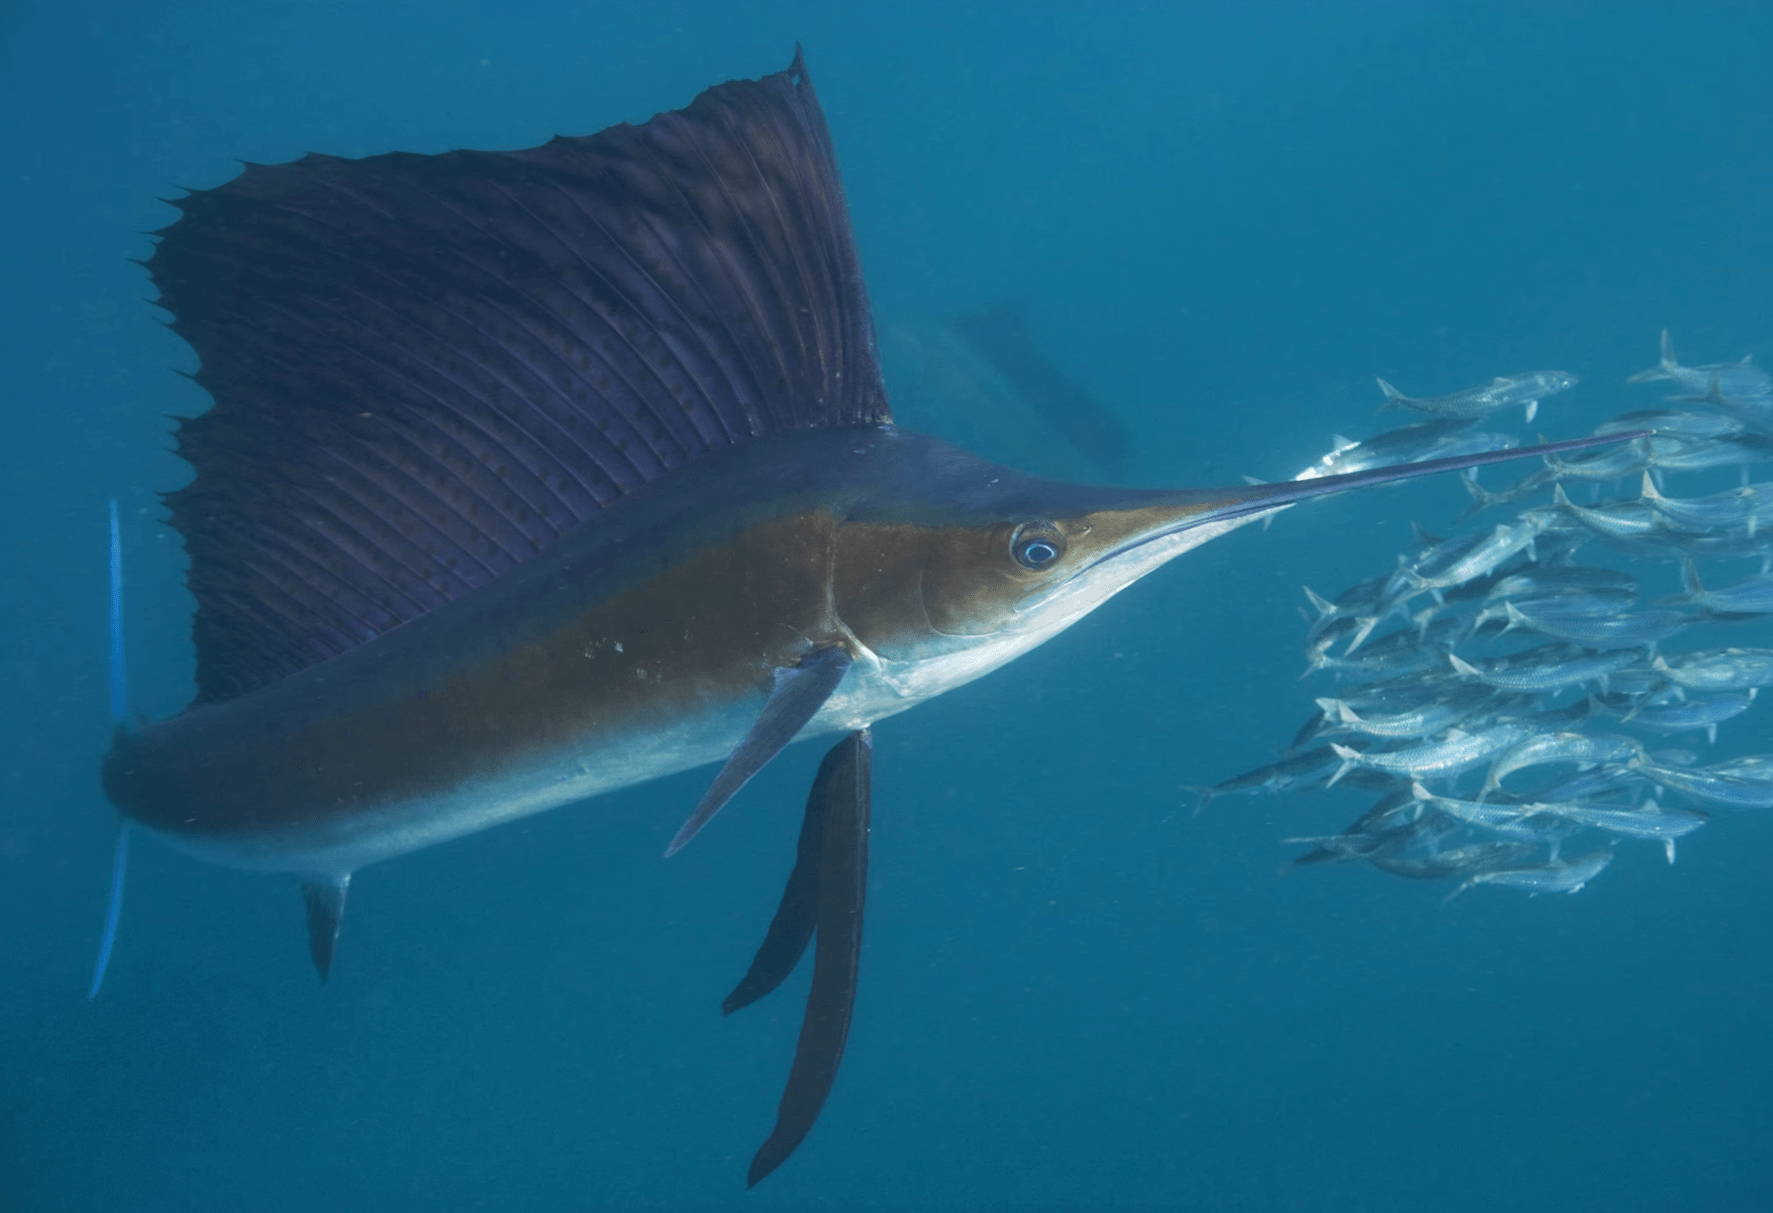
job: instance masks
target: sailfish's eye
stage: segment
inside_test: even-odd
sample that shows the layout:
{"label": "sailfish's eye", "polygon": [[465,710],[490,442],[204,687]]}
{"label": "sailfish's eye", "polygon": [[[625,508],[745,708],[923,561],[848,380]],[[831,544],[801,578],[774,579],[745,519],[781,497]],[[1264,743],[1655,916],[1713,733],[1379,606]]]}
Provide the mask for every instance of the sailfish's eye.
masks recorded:
{"label": "sailfish's eye", "polygon": [[1012,557],[1025,568],[1037,571],[1050,567],[1064,554],[1065,538],[1057,528],[1048,522],[1029,522],[1018,526],[1011,536],[1010,549]]}

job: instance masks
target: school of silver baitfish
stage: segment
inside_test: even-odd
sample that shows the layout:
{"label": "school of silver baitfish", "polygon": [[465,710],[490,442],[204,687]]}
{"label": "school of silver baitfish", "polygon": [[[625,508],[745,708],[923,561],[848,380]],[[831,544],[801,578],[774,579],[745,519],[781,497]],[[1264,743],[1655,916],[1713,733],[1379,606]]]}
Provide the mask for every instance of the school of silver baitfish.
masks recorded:
{"label": "school of silver baitfish", "polygon": [[[1773,807],[1773,752],[1712,763],[1689,747],[1716,742],[1721,727],[1751,741],[1754,717],[1738,722],[1773,676],[1773,648],[1732,645],[1730,628],[1773,614],[1773,481],[1753,481],[1752,467],[1773,462],[1773,377],[1750,361],[1683,367],[1664,332],[1660,362],[1627,382],[1672,384],[1660,408],[1625,413],[1594,432],[1650,431],[1646,436],[1563,459],[1553,457],[1509,487],[1491,492],[1465,473],[1475,516],[1514,506],[1515,514],[1441,539],[1423,532],[1388,575],[1360,581],[1329,601],[1308,590],[1307,674],[1336,680],[1279,761],[1205,789],[1202,799],[1346,784],[1380,790],[1378,802],[1338,834],[1286,840],[1310,847],[1298,864],[1362,862],[1398,876],[1506,886],[1539,893],[1576,892],[1608,866],[1621,842],[1644,839],[1675,861],[1677,840],[1707,824],[1713,814]],[[1482,419],[1517,406],[1531,421],[1541,400],[1576,383],[1568,373],[1543,370],[1446,396],[1409,399],[1381,379],[1386,408],[1412,409],[1431,418],[1359,443],[1343,440],[1299,479],[1517,445],[1516,438],[1479,429]],[[1655,598],[1639,579],[1668,575],[1679,570],[1682,592]],[[1676,491],[1701,473],[1731,486],[1693,497]]]}

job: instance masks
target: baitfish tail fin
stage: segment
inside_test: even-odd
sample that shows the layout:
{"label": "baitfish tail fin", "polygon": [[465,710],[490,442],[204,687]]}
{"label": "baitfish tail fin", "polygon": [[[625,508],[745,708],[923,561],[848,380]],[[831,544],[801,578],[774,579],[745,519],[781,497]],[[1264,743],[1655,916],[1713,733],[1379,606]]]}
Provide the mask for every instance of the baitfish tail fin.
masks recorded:
{"label": "baitfish tail fin", "polygon": [[1307,586],[1302,588],[1312,607],[1317,613],[1316,622],[1335,617],[1338,613],[1338,609],[1335,604],[1323,598]]}
{"label": "baitfish tail fin", "polygon": [[1392,385],[1382,378],[1375,378],[1385,397],[1384,403],[1380,406],[1379,411],[1384,411],[1409,407],[1403,402],[1408,399]]}
{"label": "baitfish tail fin", "polygon": [[1505,494],[1493,494],[1482,487],[1472,469],[1466,469],[1459,474],[1462,485],[1472,500],[1472,504],[1458,515],[1458,520],[1463,520],[1493,505],[1501,503],[1511,499]]}
{"label": "baitfish tail fin", "polygon": [[1342,763],[1324,786],[1331,787],[1341,780],[1349,771],[1359,766],[1362,753],[1350,747],[1333,743],[1330,747]]}
{"label": "baitfish tail fin", "polygon": [[816,800],[821,819],[814,932],[816,936],[813,978],[795,1056],[772,1133],[752,1158],[746,1185],[753,1188],[791,1155],[814,1125],[834,1083],[847,1039],[855,1000],[866,889],[871,791],[871,733],[864,729],[853,732],[833,747],[822,764],[809,799],[808,814],[813,815]]}
{"label": "baitfish tail fin", "polygon": [[1463,677],[1479,680],[1483,680],[1483,672],[1460,658],[1455,654],[1449,652],[1447,656],[1453,669]]}
{"label": "baitfish tail fin", "polygon": [[837,687],[854,660],[844,649],[832,647],[811,652],[796,666],[775,671],[775,685],[756,722],[731,755],[700,802],[671,841],[665,853],[668,858],[688,843],[746,782],[784,748],[815,715]]}
{"label": "baitfish tail fin", "polygon": [[1662,329],[1660,337],[1660,360],[1657,366],[1632,374],[1626,379],[1627,383],[1647,382],[1673,378],[1672,372],[1680,366],[1675,357],[1668,329]]}
{"label": "baitfish tail fin", "polygon": [[[122,568],[120,526],[117,501],[108,502],[109,537],[108,582],[109,711],[113,731],[125,730],[128,710],[122,611]],[[128,823],[120,818],[105,922],[88,997],[93,999],[99,993],[113,949],[120,917],[128,854]]]}
{"label": "baitfish tail fin", "polygon": [[1701,600],[1706,593],[1697,565],[1691,557],[1683,553],[1680,558],[1680,571],[1683,590],[1681,594],[1671,596],[1663,601],[1670,603],[1694,602]]}
{"label": "baitfish tail fin", "polygon": [[344,912],[350,878],[348,874],[340,878],[329,880],[303,880],[301,887],[306,909],[306,915],[312,959],[322,982],[328,981]]}
{"label": "baitfish tail fin", "polygon": [[1348,657],[1364,644],[1384,616],[1379,614],[1354,617],[1357,627],[1353,637],[1344,651],[1343,656]]}

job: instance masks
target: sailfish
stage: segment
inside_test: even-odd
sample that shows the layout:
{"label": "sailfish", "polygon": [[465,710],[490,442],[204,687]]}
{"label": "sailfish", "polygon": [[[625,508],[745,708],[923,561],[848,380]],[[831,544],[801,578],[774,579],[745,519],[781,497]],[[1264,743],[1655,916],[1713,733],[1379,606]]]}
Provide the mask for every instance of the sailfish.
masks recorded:
{"label": "sailfish", "polygon": [[[195,349],[212,408],[177,424],[176,445],[195,478],[164,498],[188,554],[198,693],[185,711],[155,724],[118,719],[101,782],[124,822],[203,860],[299,880],[316,968],[328,975],[353,874],[408,852],[680,770],[724,763],[669,847],[677,851],[791,740],[835,735],[806,801],[798,848],[778,910],[746,975],[723,1004],[729,1013],[772,991],[813,947],[812,988],[776,1124],[748,1171],[754,1185],[794,1152],[818,1116],[840,1065],[857,985],[870,827],[871,725],[984,675],[1051,638],[1152,570],[1214,537],[1308,497],[1495,461],[1631,438],[1629,434],[1296,482],[1181,491],[1078,486],[1028,476],[892,424],[859,260],[826,124],[799,51],[786,71],[709,88],[684,109],[526,150],[250,163],[235,180],[181,197],[147,264],[174,330]],[[106,956],[123,881],[121,841]]]}

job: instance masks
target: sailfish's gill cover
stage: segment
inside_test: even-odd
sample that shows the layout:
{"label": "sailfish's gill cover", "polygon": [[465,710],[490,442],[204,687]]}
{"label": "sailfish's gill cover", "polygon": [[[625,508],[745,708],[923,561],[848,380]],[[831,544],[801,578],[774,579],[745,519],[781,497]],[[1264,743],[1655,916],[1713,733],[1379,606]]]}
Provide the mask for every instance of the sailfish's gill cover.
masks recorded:
{"label": "sailfish's gill cover", "polygon": [[318,155],[280,166],[251,165],[233,182],[177,200],[183,217],[165,230],[149,265],[176,332],[195,348],[213,409],[179,424],[178,448],[197,476],[167,499],[190,556],[199,703],[226,700],[333,657],[491,582],[615,500],[696,458],[762,434],[889,421],[863,282],[827,128],[799,54],[786,72],[709,89],[684,110],[523,151],[383,155],[354,161]]}

